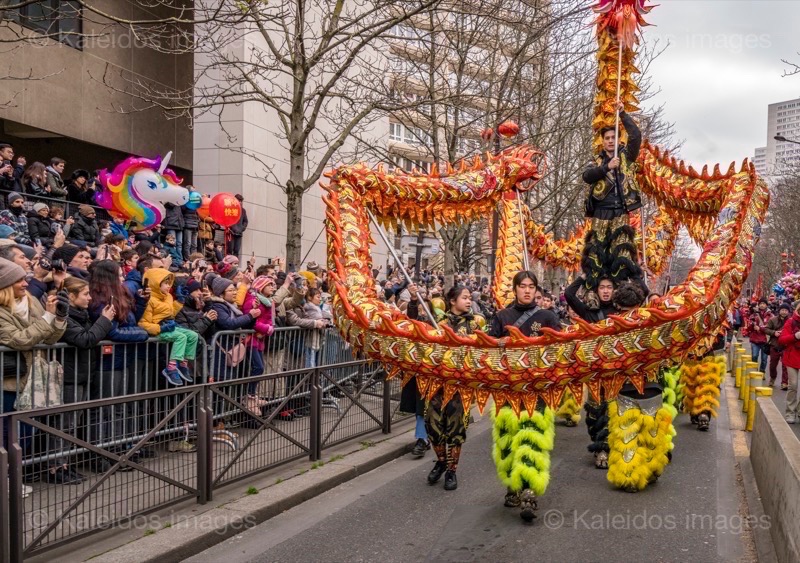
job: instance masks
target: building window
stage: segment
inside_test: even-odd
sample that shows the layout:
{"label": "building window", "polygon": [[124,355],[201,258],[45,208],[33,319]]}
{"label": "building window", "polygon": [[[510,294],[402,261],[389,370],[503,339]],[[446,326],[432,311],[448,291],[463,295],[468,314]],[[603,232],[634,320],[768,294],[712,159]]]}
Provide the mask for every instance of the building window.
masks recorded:
{"label": "building window", "polygon": [[82,31],[82,15],[80,3],[73,0],[40,0],[40,1],[18,8],[18,15],[19,23],[28,28],[32,29],[70,46],[78,49],[82,49],[81,35]]}
{"label": "building window", "polygon": [[390,140],[399,142],[403,142],[403,126],[398,123],[390,123],[390,129],[389,136]]}

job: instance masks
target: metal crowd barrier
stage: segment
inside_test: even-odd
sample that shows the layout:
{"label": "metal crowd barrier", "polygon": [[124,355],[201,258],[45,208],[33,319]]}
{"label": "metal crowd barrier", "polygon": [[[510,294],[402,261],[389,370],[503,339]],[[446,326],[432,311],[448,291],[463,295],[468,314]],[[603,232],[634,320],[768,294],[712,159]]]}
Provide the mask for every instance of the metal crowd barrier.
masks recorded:
{"label": "metal crowd barrier", "polygon": [[258,352],[253,331],[217,332],[207,344],[201,340],[192,369],[194,382],[172,387],[160,373],[169,358],[170,346],[155,339],[139,344],[103,343],[97,347],[92,370],[76,369],[66,375],[61,386],[49,381],[33,394],[34,409],[13,411],[13,401],[24,382],[19,359],[40,355],[43,360],[63,362],[78,350],[65,345],[38,346],[28,353],[0,347],[0,373],[4,381],[3,408],[0,417],[3,439],[0,445],[0,561],[16,561],[114,525],[129,524],[143,514],[194,497],[199,504],[210,501],[216,488],[298,458],[320,459],[325,448],[376,430],[390,433],[392,421],[399,419],[400,380],[386,381],[382,366],[357,357],[335,330],[302,330],[295,327],[278,329],[263,342],[264,352]]}

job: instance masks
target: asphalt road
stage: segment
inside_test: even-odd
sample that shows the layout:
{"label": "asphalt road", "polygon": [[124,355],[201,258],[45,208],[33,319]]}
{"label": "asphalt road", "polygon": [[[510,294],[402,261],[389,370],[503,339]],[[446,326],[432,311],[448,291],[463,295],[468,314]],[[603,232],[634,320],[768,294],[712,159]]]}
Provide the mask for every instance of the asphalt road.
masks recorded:
{"label": "asphalt road", "polygon": [[531,526],[523,523],[516,510],[502,507],[504,491],[496,476],[490,455],[491,431],[488,415],[471,426],[458,471],[459,489],[450,493],[424,482],[433,460],[430,453],[422,461],[405,456],[330,491],[194,557],[191,561],[260,562],[455,561],[583,561],[753,561],[752,534],[742,525],[746,507],[737,477],[725,404],[707,434],[696,431],[685,414],[679,416],[676,426],[678,433],[673,461],[659,481],[643,492],[632,494],[615,490],[607,483],[605,472],[595,469],[588,451],[585,424],[570,428],[559,425],[552,460],[552,480],[546,495],[540,499],[539,516]]}

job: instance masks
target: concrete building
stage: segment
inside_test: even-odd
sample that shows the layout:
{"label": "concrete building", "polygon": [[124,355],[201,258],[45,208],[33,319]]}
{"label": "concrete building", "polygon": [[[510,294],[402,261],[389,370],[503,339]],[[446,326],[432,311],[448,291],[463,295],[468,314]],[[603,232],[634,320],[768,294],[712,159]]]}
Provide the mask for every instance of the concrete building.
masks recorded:
{"label": "concrete building", "polygon": [[[141,45],[133,35],[120,26],[110,26],[95,15],[83,18],[78,12],[69,12],[62,1],[60,15],[36,4],[1,12],[2,17],[10,26],[0,29],[0,40],[8,41],[22,34],[32,38],[30,42],[5,43],[2,56],[4,78],[0,82],[0,142],[12,143],[18,156],[25,156],[28,164],[38,160],[48,165],[51,157],[57,156],[67,160],[66,177],[77,168],[92,170],[111,166],[130,155],[152,157],[174,151],[170,166],[180,175],[191,181],[192,161],[192,133],[187,119],[166,120],[159,109],[128,112],[119,111],[132,108],[132,99],[114,89],[125,89],[129,79],[146,81],[158,88],[176,90],[189,86],[192,75],[192,55],[175,56],[162,54]],[[144,20],[160,17],[158,13],[111,0],[96,0],[93,4],[97,9],[125,18]],[[61,40],[42,40],[41,33],[59,36]]]}
{"label": "concrete building", "polygon": [[781,136],[800,143],[800,98],[776,103],[768,105],[768,120],[767,143],[765,154],[766,173],[770,175],[779,175],[783,169],[800,167],[800,144],[775,140],[774,136]]}
{"label": "concrete building", "polygon": [[767,147],[760,147],[755,149],[753,160],[756,170],[757,174],[761,176],[767,176],[767,153],[766,155]]}

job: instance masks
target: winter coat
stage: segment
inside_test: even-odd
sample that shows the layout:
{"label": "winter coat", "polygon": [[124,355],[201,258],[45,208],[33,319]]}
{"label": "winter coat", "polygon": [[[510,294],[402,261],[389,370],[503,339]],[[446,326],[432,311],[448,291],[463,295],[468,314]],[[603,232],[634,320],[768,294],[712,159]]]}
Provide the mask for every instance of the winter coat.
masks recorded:
{"label": "winter coat", "polygon": [[214,237],[212,222],[208,220],[200,220],[198,227],[198,239],[203,240],[212,240]]}
{"label": "winter coat", "polygon": [[166,214],[164,219],[161,224],[163,230],[183,230],[185,224],[183,214],[181,207],[170,203],[165,204]]}
{"label": "winter coat", "polygon": [[135,300],[135,308],[134,315],[137,321],[142,317],[148,300],[139,294],[139,290],[143,290],[142,275],[138,270],[134,269],[127,274],[125,278],[124,284]]}
{"label": "winter coat", "polygon": [[117,224],[116,222],[112,221],[109,225],[112,234],[123,236],[127,241],[129,238],[129,233],[127,229],[122,225]]}
{"label": "winter coat", "polygon": [[781,331],[781,334],[778,339],[778,343],[783,349],[782,361],[785,366],[795,369],[800,369],[800,340],[796,339],[796,334],[800,329],[800,316],[796,311],[786,321]]}
{"label": "winter coat", "polygon": [[51,220],[48,218],[43,218],[35,212],[29,212],[27,216],[29,235],[32,240],[40,239],[43,245],[47,247],[51,246],[53,242],[53,234],[51,228]]}
{"label": "winter coat", "polygon": [[239,219],[236,224],[230,227],[230,231],[233,237],[242,237],[244,233],[248,226],[248,220],[246,211],[242,205],[241,214]]}
{"label": "winter coat", "polygon": [[216,323],[206,335],[206,339],[210,342],[215,334],[220,331],[231,331],[249,329],[254,325],[253,318],[248,314],[236,310],[234,305],[230,304],[222,299],[217,297],[212,297],[209,303],[209,308],[217,312],[218,317]]}
{"label": "winter coat", "polygon": [[25,192],[28,194],[40,197],[50,197],[50,193],[47,188],[49,187],[47,183],[40,185],[37,180],[31,179],[29,183],[25,184]]}
{"label": "winter coat", "polygon": [[2,360],[3,374],[3,390],[16,392],[22,390],[30,373],[33,358],[31,350],[34,346],[41,344],[55,344],[64,333],[67,324],[57,328],[55,318],[49,314],[45,317],[45,310],[39,301],[26,296],[29,308],[28,321],[24,320],[5,307],[0,307],[0,346],[5,346],[21,352],[23,354],[3,354]]}
{"label": "winter coat", "polygon": [[163,243],[163,250],[168,253],[169,256],[172,257],[172,265],[179,269],[183,265],[184,261],[180,249],[174,245],[167,243]]}
{"label": "winter coat", "polygon": [[764,331],[767,335],[770,346],[778,347],[778,337],[776,336],[776,332],[781,331],[786,321],[791,315],[786,319],[782,319],[779,314],[775,314],[768,322]]}
{"label": "winter coat", "polygon": [[80,204],[95,205],[95,190],[84,187],[85,188],[81,188],[72,182],[67,185],[68,200]]}
{"label": "winter coat", "polygon": [[205,311],[197,309],[195,306],[194,299],[190,297],[184,305],[182,309],[178,312],[175,319],[177,324],[187,329],[192,330],[202,336],[213,326],[215,322],[205,316]]}
{"label": "winter coat", "polygon": [[50,197],[58,199],[64,199],[69,194],[61,175],[50,166],[46,166],[47,174],[47,182],[50,188]]}
{"label": "winter coat", "polygon": [[[106,338],[110,341],[121,344],[114,347],[114,354],[103,355],[102,368],[103,372],[114,370],[121,370],[130,365],[136,357],[137,343],[145,342],[148,338],[147,332],[136,325],[136,321],[133,313],[129,313],[126,319],[121,322],[115,318],[111,323],[112,327]],[[106,303],[94,302],[89,310],[90,320],[95,321],[99,318]]]}
{"label": "winter coat", "polygon": [[70,306],[66,329],[60,341],[70,345],[65,351],[63,356],[64,382],[73,385],[85,385],[89,379],[89,374],[95,373],[100,355],[99,343],[107,338],[112,329],[112,322],[101,315],[92,323],[88,310]]}
{"label": "winter coat", "polygon": [[316,324],[315,320],[306,318],[304,310],[305,301],[304,296],[293,292],[290,296],[281,303],[279,309],[279,315],[285,319],[288,326],[297,326],[301,328],[308,329],[316,328]]}
{"label": "winter coat", "polygon": [[[20,193],[23,191],[21,187],[21,180],[24,173],[24,167],[18,164],[14,165],[12,163],[13,169],[11,177],[4,174],[0,176],[0,189],[7,192],[16,191]],[[2,161],[0,165],[11,164],[9,161]],[[5,204],[5,200],[1,198],[3,204]]]}
{"label": "winter coat", "polygon": [[161,333],[160,323],[167,320],[174,320],[182,305],[173,298],[171,294],[164,294],[159,286],[168,279],[174,282],[174,275],[167,270],[162,268],[154,268],[147,271],[143,281],[149,286],[151,294],[138,325],[147,331],[150,336],[157,336]]}
{"label": "winter coat", "polygon": [[184,223],[184,229],[192,230],[197,231],[199,227],[200,219],[198,215],[196,210],[192,210],[185,207],[181,207]]}
{"label": "winter coat", "polygon": [[[303,307],[303,312],[304,318],[314,321],[321,320],[331,320],[332,318],[330,314],[323,310],[318,306],[310,302],[306,302]],[[322,329],[314,329],[305,340],[305,346],[313,350],[319,350],[320,348],[321,335]]]}
{"label": "winter coat", "polygon": [[265,348],[265,338],[273,334],[274,330],[274,325],[273,320],[275,307],[274,303],[269,307],[263,304],[254,293],[249,291],[245,298],[242,310],[247,311],[257,308],[261,311],[261,315],[255,319],[254,327],[257,337],[251,340],[251,345],[255,350],[263,352]]}
{"label": "winter coat", "polygon": [[32,245],[32,241],[29,235],[29,231],[27,218],[23,212],[18,215],[7,209],[0,211],[0,223],[11,227],[14,231],[14,242],[27,245]]}
{"label": "winter coat", "polygon": [[[768,335],[765,331],[768,321],[772,318],[772,314],[767,310],[763,312],[757,311],[749,316],[748,321],[748,338],[752,344],[766,344]],[[756,330],[757,326],[761,328],[761,330]]]}
{"label": "winter coat", "polygon": [[72,240],[82,241],[92,246],[98,246],[101,241],[101,234],[96,219],[89,220],[79,213],[74,216],[75,223],[72,226],[69,237]]}

